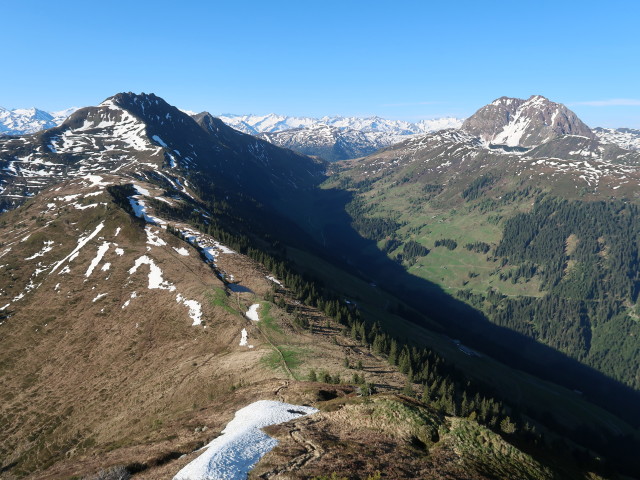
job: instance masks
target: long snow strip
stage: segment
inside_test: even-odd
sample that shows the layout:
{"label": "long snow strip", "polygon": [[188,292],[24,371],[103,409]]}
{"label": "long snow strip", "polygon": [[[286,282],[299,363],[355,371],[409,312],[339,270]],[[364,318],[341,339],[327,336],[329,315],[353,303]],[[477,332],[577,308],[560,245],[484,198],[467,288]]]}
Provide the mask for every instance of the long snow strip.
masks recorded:
{"label": "long snow strip", "polygon": [[293,405],[276,401],[262,400],[251,404],[237,411],[233,420],[227,424],[221,435],[204,447],[207,450],[177,473],[173,480],[245,480],[250,471],[262,457],[277,445],[277,440],[268,436],[260,429],[267,426],[286,422],[306,415],[317,413],[317,409],[310,407]]}
{"label": "long snow strip", "polygon": [[50,273],[54,272],[66,261],[72,257],[75,258],[74,255],[77,255],[81,248],[83,247],[91,240],[101,231],[104,226],[104,222],[101,222],[91,234],[86,237],[81,237],[78,241],[76,248],[68,255],[64,258],[55,264]]}

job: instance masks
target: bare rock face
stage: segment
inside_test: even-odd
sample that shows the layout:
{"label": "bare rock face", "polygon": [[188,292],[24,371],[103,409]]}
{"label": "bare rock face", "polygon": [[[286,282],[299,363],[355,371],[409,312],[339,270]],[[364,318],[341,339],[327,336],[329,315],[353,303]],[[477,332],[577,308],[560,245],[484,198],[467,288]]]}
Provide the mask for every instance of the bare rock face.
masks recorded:
{"label": "bare rock face", "polygon": [[573,112],[563,105],[553,102],[542,96],[536,95],[526,100],[504,97],[500,98],[480,109],[463,123],[462,129],[471,134],[479,137],[486,142],[497,145],[506,145],[510,147],[534,147],[564,135],[575,135],[595,139],[595,134]]}

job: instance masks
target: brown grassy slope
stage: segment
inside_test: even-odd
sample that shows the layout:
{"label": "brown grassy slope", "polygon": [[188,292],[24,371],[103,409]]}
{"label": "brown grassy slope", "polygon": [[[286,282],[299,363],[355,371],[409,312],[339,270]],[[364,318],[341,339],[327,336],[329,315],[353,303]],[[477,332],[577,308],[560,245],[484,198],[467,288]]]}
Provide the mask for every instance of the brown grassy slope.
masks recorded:
{"label": "brown grassy slope", "polygon": [[[2,399],[0,455],[3,466],[16,462],[12,475],[40,469],[63,458],[75,458],[87,452],[102,452],[140,443],[155,443],[174,433],[164,426],[218,396],[246,376],[256,382],[275,376],[259,366],[263,352],[260,339],[251,334],[255,328],[230,301],[230,308],[214,305],[211,299],[223,292],[224,285],[191,247],[165,232],[159,234],[169,245],[149,246],[143,227],[110,202],[107,192],[84,200],[107,204],[80,210],[66,202],[53,200],[80,191],[76,184],[57,192],[47,192],[47,196],[4,217],[6,225],[1,231],[3,250],[11,249],[2,260],[6,266],[0,270],[3,304],[12,303],[3,313],[11,313],[0,327],[0,394]],[[162,271],[164,280],[176,285],[177,291],[148,289],[149,266],[143,265],[133,274],[128,273],[136,259],[147,254]],[[103,230],[79,252],[79,256],[50,273],[53,264],[73,251],[79,238],[103,223]],[[205,326],[193,326],[186,306],[176,302],[176,293],[201,302]],[[112,244],[89,278],[86,271],[104,240]],[[255,349],[238,346],[241,328],[246,327]],[[24,260],[43,248],[43,241],[54,241],[52,250],[30,261]],[[12,302],[30,282],[38,287]],[[190,250],[188,256],[179,255],[171,246],[183,246]],[[255,290],[270,288],[266,279]],[[35,268],[46,269],[34,277]],[[125,251],[123,255],[116,254],[116,247]],[[101,270],[107,262],[111,264],[109,270]],[[70,272],[60,274],[68,264]]]}

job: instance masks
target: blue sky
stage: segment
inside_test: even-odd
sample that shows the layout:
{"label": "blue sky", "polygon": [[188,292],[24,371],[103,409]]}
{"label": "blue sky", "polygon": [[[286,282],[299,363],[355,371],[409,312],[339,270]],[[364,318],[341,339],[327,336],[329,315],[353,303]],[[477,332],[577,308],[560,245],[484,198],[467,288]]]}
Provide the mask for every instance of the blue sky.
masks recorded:
{"label": "blue sky", "polygon": [[537,93],[570,106],[589,125],[640,127],[640,1],[441,1],[284,1],[154,1],[132,0],[88,1],[0,0],[3,47],[0,81],[0,105],[9,108],[35,106],[48,110],[96,104],[118,91],[154,92],[180,108],[217,113],[279,113],[291,115],[375,115],[412,121],[441,116],[467,116],[499,96],[527,97]]}

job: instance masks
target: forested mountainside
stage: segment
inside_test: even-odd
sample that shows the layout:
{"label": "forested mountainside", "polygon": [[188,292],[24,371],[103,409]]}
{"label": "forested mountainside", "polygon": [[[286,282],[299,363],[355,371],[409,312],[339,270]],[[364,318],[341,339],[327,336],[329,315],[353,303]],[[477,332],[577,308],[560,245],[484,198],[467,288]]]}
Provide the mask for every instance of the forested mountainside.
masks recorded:
{"label": "forested mountainside", "polygon": [[[484,313],[490,322],[530,337],[572,357],[637,390],[640,386],[639,326],[636,306],[638,294],[638,209],[634,193],[640,158],[637,153],[619,149],[614,151],[590,138],[562,133],[585,127],[566,125],[556,132],[542,125],[544,137],[524,115],[516,115],[514,125],[493,125],[482,108],[477,119],[472,117],[464,124],[474,126],[468,131],[435,134],[400,144],[360,161],[342,164],[326,186],[353,191],[354,197],[347,206],[354,228],[377,243],[379,249],[414,275],[430,281]],[[500,137],[509,148],[483,144],[483,139],[470,134],[485,125],[493,139]],[[554,104],[534,98],[549,117],[574,119],[563,108],[553,112]],[[519,145],[512,142],[524,132],[524,138],[541,140],[538,144]],[[521,128],[516,137],[506,138],[505,132]]]}

